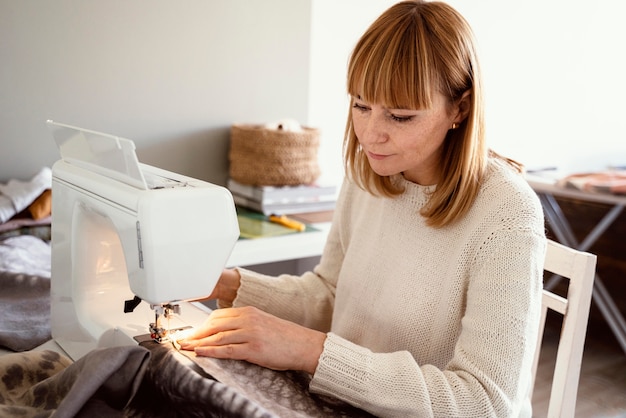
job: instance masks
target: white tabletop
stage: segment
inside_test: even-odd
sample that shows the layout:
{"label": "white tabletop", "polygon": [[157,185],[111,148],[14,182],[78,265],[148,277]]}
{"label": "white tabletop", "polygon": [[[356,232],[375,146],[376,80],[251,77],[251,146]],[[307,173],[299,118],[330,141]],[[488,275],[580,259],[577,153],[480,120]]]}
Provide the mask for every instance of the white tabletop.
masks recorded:
{"label": "white tabletop", "polygon": [[227,263],[227,267],[245,266],[312,257],[321,255],[324,247],[331,223],[317,223],[312,225],[318,231],[300,232],[285,235],[265,238],[245,239],[238,240]]}

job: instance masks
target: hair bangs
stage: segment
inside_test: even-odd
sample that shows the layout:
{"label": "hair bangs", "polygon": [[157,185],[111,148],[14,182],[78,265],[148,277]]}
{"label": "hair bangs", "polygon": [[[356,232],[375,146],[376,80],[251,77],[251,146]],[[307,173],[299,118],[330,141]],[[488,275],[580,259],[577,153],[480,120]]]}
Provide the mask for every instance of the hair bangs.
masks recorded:
{"label": "hair bangs", "polygon": [[434,71],[433,58],[431,53],[426,46],[427,42],[421,42],[420,30],[412,17],[404,15],[404,21],[401,26],[401,30],[381,30],[361,39],[357,45],[351,58],[348,73],[348,93],[354,97],[359,97],[366,102],[380,104],[391,109],[429,109],[432,105],[433,89],[437,88],[436,75]]}

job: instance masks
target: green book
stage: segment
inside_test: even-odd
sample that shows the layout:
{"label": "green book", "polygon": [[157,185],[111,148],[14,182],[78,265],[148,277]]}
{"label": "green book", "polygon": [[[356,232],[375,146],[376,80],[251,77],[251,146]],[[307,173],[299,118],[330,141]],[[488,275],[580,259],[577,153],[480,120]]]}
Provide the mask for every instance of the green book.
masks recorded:
{"label": "green book", "polygon": [[252,239],[256,238],[277,236],[298,233],[303,233],[312,231],[316,231],[318,229],[306,224],[306,230],[302,232],[289,228],[274,222],[269,221],[269,217],[261,213],[252,211],[241,207],[237,207],[237,215],[240,232],[240,239]]}

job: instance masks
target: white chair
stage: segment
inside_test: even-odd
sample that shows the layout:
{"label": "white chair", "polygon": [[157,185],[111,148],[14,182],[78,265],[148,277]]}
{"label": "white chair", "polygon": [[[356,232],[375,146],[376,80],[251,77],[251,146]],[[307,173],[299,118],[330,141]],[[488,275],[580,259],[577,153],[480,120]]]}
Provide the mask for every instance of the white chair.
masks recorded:
{"label": "white chair", "polygon": [[548,418],[574,417],[581,365],[590,309],[596,266],[596,256],[592,254],[573,249],[548,239],[547,251],[545,259],[544,270],[569,280],[566,298],[558,295],[547,289],[543,289],[542,302],[542,312],[536,353],[534,358],[531,391],[534,386],[544,332],[546,317],[549,309],[564,315],[558,345],[548,409]]}

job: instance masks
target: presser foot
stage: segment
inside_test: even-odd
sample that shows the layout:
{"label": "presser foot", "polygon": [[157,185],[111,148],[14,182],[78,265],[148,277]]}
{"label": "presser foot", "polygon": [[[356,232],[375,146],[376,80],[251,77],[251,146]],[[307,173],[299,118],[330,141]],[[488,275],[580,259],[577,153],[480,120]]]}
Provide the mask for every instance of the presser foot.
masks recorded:
{"label": "presser foot", "polygon": [[[174,334],[178,331],[189,328],[187,327],[172,329],[169,326],[169,320],[172,315],[180,313],[180,306],[176,304],[166,304],[162,305],[151,305],[151,307],[155,313],[155,322],[149,324],[150,337],[156,342],[163,344],[164,343],[175,342]],[[161,317],[164,317],[168,323],[168,328],[161,326]]]}
{"label": "presser foot", "polygon": [[166,343],[172,341],[169,334],[169,330],[159,326],[155,323],[150,323],[149,326],[150,336],[153,341],[160,343]]}
{"label": "presser foot", "polygon": [[161,344],[172,343],[177,345],[176,339],[176,334],[181,331],[193,328],[190,326],[186,326],[167,330],[161,327],[156,327],[154,323],[150,323],[149,329],[150,331],[149,337],[154,341]]}

